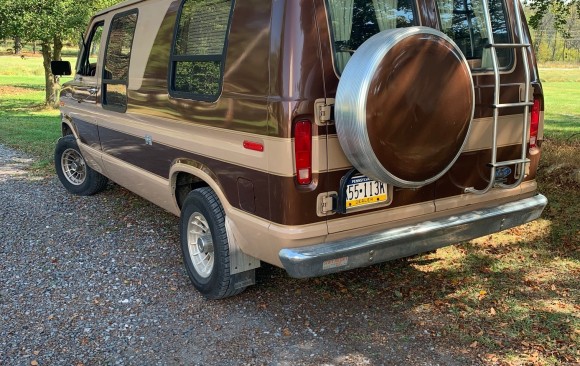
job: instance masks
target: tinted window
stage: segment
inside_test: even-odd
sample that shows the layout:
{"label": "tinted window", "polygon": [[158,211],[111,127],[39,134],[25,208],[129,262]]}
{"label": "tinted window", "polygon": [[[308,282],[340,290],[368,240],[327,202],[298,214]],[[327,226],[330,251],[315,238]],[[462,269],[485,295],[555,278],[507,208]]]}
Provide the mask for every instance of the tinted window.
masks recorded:
{"label": "tinted window", "polygon": [[78,65],[77,74],[85,76],[95,76],[95,72],[96,72],[99,54],[104,23],[100,22],[95,25],[91,32],[89,37],[87,46],[83,50],[83,54],[81,55],[81,59]]}
{"label": "tinted window", "polygon": [[127,101],[126,92],[128,83],[129,65],[134,34],[137,21],[137,11],[129,13],[125,13],[117,15],[113,18],[110,29],[105,57],[105,65],[103,73],[103,106],[107,108],[122,111],[126,111]]}
{"label": "tinted window", "polygon": [[337,71],[341,73],[351,56],[362,43],[375,34],[383,30],[408,27],[416,24],[411,0],[328,0],[327,5],[330,17],[330,26],[332,33]]}
{"label": "tinted window", "polygon": [[171,60],[171,91],[173,95],[195,99],[206,100],[216,100],[220,93],[225,45],[232,4],[231,0],[185,0],[182,5],[177,22],[175,40]]}
{"label": "tinted window", "polygon": [[[490,69],[492,65],[490,49],[484,47],[490,42],[485,24],[482,0],[437,0],[440,17],[441,30],[456,42],[473,69]],[[493,36],[495,43],[510,43],[503,0],[488,0],[490,15],[493,31]],[[510,65],[512,52],[510,49],[497,49],[497,53],[500,67],[506,67]]]}

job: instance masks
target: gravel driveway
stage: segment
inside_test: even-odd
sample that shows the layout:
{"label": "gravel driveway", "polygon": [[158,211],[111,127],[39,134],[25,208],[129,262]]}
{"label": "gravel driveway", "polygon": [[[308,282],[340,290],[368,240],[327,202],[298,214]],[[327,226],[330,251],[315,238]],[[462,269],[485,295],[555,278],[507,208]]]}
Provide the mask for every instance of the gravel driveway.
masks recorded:
{"label": "gravel driveway", "polygon": [[[262,268],[258,274],[258,283],[239,296],[220,301],[207,301],[194,290],[182,267],[178,242],[178,219],[116,185],[110,184],[106,191],[93,197],[80,197],[69,195],[54,177],[42,178],[30,176],[25,169],[31,160],[22,158],[20,153],[0,146],[0,365],[94,365],[109,364],[132,365],[255,365],[383,365],[456,365],[479,364],[479,360],[460,353],[437,334],[417,326],[411,309],[393,307],[390,300],[371,293],[347,298],[338,291],[335,296],[320,296],[318,280],[290,280],[282,270],[270,267]],[[336,276],[336,281],[359,281],[362,287],[373,272],[364,269]]]}

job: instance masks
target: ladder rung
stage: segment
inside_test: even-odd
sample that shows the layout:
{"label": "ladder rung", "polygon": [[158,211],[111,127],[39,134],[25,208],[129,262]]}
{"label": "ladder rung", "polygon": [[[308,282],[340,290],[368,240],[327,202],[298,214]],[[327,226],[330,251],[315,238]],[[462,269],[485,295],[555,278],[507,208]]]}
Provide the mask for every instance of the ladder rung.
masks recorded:
{"label": "ladder rung", "polygon": [[496,44],[498,43],[494,44],[488,44],[484,47],[487,48],[524,48],[532,46],[529,44],[509,43],[502,43]]}
{"label": "ladder rung", "polygon": [[533,106],[534,103],[532,102],[520,102],[516,103],[508,103],[496,104],[492,104],[492,108],[503,108],[518,107]]}
{"label": "ladder rung", "polygon": [[530,163],[530,159],[518,159],[514,160],[498,162],[494,163],[496,164],[488,163],[487,166],[492,167],[500,167],[512,165],[517,164],[525,164]]}

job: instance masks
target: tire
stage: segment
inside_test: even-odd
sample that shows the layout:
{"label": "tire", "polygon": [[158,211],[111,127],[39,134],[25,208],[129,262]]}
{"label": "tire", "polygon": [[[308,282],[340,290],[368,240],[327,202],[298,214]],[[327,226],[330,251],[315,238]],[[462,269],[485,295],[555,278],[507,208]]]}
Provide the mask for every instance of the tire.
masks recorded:
{"label": "tire", "polygon": [[236,295],[242,292],[247,286],[235,287],[237,275],[230,274],[230,264],[229,247],[225,224],[225,215],[222,207],[215,193],[208,186],[190,191],[183,205],[180,220],[180,228],[181,246],[184,265],[188,275],[195,288],[205,297],[209,299],[220,299]]}
{"label": "tire", "polygon": [[107,178],[87,165],[80,151],[73,135],[68,135],[59,139],[56,145],[54,158],[56,171],[58,177],[63,186],[71,193],[82,196],[87,196],[95,194],[105,189],[108,181]]}
{"label": "tire", "polygon": [[335,106],[335,121],[338,137],[344,153],[355,168],[366,176],[403,188],[418,188],[435,182],[451,168],[462,152],[467,142],[474,114],[475,94],[470,68],[460,49],[449,37],[437,30],[425,27],[410,27],[383,31],[373,36],[363,43],[352,56],[342,73],[337,90]]}

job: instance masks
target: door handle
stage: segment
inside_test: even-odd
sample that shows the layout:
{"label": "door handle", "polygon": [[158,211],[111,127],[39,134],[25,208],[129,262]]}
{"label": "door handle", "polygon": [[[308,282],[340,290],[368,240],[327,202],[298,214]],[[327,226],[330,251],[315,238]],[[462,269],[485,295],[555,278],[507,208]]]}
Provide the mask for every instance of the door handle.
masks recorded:
{"label": "door handle", "polygon": [[97,94],[98,90],[98,88],[90,88],[89,90],[88,88],[89,95],[93,96]]}

